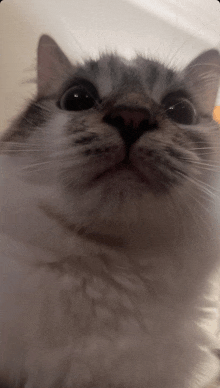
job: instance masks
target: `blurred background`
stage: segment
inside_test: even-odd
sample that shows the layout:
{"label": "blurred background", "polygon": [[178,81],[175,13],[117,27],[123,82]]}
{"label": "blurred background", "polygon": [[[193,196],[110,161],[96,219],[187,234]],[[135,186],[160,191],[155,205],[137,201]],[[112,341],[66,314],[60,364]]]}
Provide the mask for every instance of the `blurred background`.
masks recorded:
{"label": "blurred background", "polygon": [[[132,57],[138,52],[161,60],[167,64],[181,69],[185,64],[202,51],[214,47],[220,49],[220,3],[216,0],[153,0],[45,0],[3,0],[0,4],[0,113],[0,129],[4,129],[33,95],[35,91],[35,84],[29,81],[35,78],[36,50],[38,39],[44,33],[51,35],[58,43],[72,61],[82,59],[88,56],[97,57],[101,51],[116,51],[127,57]],[[215,103],[220,106],[220,95]]]}

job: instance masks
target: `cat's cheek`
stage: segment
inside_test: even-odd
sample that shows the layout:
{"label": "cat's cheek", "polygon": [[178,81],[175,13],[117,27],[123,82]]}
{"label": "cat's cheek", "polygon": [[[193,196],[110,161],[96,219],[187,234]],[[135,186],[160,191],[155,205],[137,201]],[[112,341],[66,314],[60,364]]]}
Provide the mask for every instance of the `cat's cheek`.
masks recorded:
{"label": "cat's cheek", "polygon": [[96,147],[96,146],[85,149],[77,150],[73,148],[68,155],[66,154],[59,167],[59,180],[64,189],[69,190],[83,191],[88,190],[92,187],[99,185],[101,181],[110,176],[110,172],[112,177],[116,174],[112,173],[117,170],[117,166],[122,162],[125,157],[125,148],[123,143],[118,141],[116,144],[108,145],[104,142]]}

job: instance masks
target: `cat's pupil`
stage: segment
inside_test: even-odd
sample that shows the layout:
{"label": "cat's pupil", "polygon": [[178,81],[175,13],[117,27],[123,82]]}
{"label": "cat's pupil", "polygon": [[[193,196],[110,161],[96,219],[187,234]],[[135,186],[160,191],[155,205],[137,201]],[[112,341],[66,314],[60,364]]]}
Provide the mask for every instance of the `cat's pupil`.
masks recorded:
{"label": "cat's pupil", "polygon": [[60,105],[61,109],[71,111],[78,111],[87,110],[93,107],[96,101],[94,97],[92,95],[85,87],[81,85],[77,85],[72,87],[65,92],[60,101]]}
{"label": "cat's pupil", "polygon": [[[79,83],[69,88],[63,95],[60,100],[58,104],[61,109],[69,111],[79,111],[91,109],[96,103],[99,99],[97,91],[93,84],[86,80],[81,79]],[[161,102],[166,114],[170,118],[174,121],[180,124],[191,125],[196,123],[197,115],[194,106],[184,93],[180,91],[176,91],[168,94]]]}
{"label": "cat's pupil", "polygon": [[195,109],[193,105],[187,98],[169,95],[163,99],[162,104],[164,108],[167,115],[168,116],[174,121],[178,123],[187,125],[191,125],[196,123],[196,113]]}

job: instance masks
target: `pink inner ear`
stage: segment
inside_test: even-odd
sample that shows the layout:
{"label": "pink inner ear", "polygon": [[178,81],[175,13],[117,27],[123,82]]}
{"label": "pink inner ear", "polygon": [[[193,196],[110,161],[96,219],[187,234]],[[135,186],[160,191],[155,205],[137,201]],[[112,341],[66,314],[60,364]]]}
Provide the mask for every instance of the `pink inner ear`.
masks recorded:
{"label": "pink inner ear", "polygon": [[38,50],[38,87],[39,91],[43,91],[45,87],[47,87],[50,82],[54,78],[56,71],[56,67],[55,63],[56,55],[55,50],[56,52],[56,43],[50,38],[46,36],[43,36],[40,40]]}
{"label": "pink inner ear", "polygon": [[38,52],[38,95],[44,95],[47,93],[52,91],[55,92],[58,87],[63,80],[65,74],[73,69],[70,63],[55,41],[48,36],[44,34],[39,41]]}
{"label": "pink inner ear", "polygon": [[189,86],[193,95],[203,111],[208,113],[212,113],[214,107],[217,94],[220,77],[220,56],[217,50],[210,50],[200,55],[189,64],[185,70],[185,78],[186,82]]}
{"label": "pink inner ear", "polygon": [[49,56],[47,51],[41,49],[40,51],[39,49],[38,66],[38,80],[39,86],[42,86],[50,80],[52,76],[53,72],[50,55]]}

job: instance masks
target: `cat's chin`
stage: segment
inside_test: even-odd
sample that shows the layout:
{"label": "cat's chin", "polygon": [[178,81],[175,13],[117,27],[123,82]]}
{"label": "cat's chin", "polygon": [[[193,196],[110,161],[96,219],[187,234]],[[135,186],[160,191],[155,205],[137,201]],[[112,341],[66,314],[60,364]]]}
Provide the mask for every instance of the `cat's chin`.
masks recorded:
{"label": "cat's chin", "polygon": [[126,160],[123,161],[108,169],[103,172],[96,177],[95,176],[94,182],[97,184],[107,182],[111,185],[115,183],[114,181],[119,179],[122,185],[126,187],[131,181],[137,182],[138,183],[146,189],[150,184],[150,182],[146,175],[145,175],[133,164]]}
{"label": "cat's chin", "polygon": [[[125,236],[129,235],[131,230],[139,233],[144,230],[148,230],[148,234],[155,231],[169,229],[168,217],[170,214],[170,206],[173,207],[169,193],[164,193],[160,195],[155,195],[150,186],[150,182],[132,167],[128,169],[121,165],[120,166],[107,170],[101,175],[94,179],[92,183],[82,191],[74,190],[65,193],[62,199],[63,204],[60,208],[61,199],[52,211],[57,221],[64,225],[71,230],[85,230],[89,233],[96,233],[99,235]],[[171,214],[171,224],[173,228],[173,217]],[[47,204],[50,207],[51,202]],[[56,217],[56,208],[58,212]]]}
{"label": "cat's chin", "polygon": [[123,224],[126,224],[126,220],[130,219],[130,214],[132,214],[132,222],[134,222],[141,217],[140,216],[138,209],[142,208],[143,204],[149,199],[152,202],[155,195],[153,188],[152,182],[133,165],[123,161],[108,169],[107,169],[88,180],[82,187],[76,186],[70,187],[70,190],[65,190],[65,198],[68,202],[68,207],[72,208],[74,216],[81,213],[84,220],[84,213],[86,218],[90,214],[93,221],[98,217],[99,219],[104,217],[105,220],[116,219],[123,219]]}
{"label": "cat's chin", "polygon": [[129,160],[125,159],[115,164],[114,164],[109,167],[99,168],[97,172],[91,168],[90,174],[82,172],[83,180],[69,178],[70,184],[61,183],[65,192],[70,196],[74,197],[80,194],[80,197],[88,197],[92,195],[93,203],[96,202],[96,195],[99,202],[100,203],[113,201],[117,208],[119,201],[122,206],[127,201],[139,200],[148,193],[159,196],[169,193],[171,186],[170,182],[166,180],[166,176],[159,180],[154,171],[151,171],[151,168],[139,168],[138,163],[134,163]]}
{"label": "cat's chin", "polygon": [[126,167],[121,164],[110,169],[95,177],[89,186],[88,191],[92,190],[96,188],[100,191],[100,195],[103,200],[106,201],[106,199],[113,201],[116,205],[120,202],[122,206],[126,201],[136,200],[137,201],[147,192],[151,191],[151,185],[149,180],[136,169],[132,166]]}

